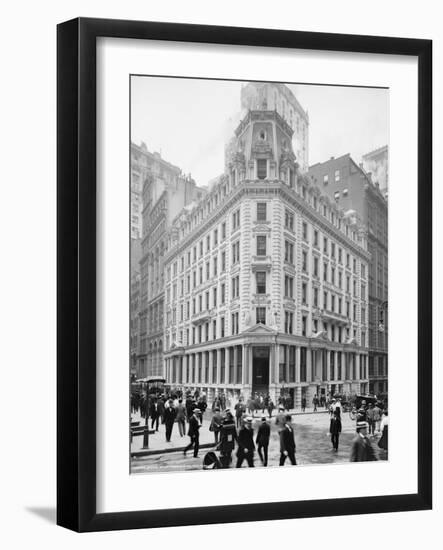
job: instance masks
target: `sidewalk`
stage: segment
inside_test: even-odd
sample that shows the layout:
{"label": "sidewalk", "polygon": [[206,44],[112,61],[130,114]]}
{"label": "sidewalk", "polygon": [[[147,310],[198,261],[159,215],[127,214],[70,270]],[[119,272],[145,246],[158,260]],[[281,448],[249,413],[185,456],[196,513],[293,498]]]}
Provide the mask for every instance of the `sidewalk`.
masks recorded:
{"label": "sidewalk", "polygon": [[[137,435],[133,437],[131,447],[131,456],[135,457],[139,457],[172,452],[183,451],[190,441],[187,435],[188,423],[185,424],[185,436],[181,437],[178,428],[178,424],[174,423],[170,442],[166,442],[165,429],[165,425],[160,422],[158,432],[149,435],[149,445],[148,449],[143,449],[143,435]],[[215,446],[214,433],[209,430],[212,415],[212,411],[209,408],[204,415],[202,427],[200,429],[200,438],[199,440],[201,448],[210,448]],[[315,413],[312,408],[308,409],[303,413],[299,410],[291,410],[285,412],[294,416],[302,415],[322,413],[327,413],[328,411],[319,408]],[[143,427],[145,424],[145,419],[138,413],[132,415],[132,420],[140,422],[139,426]],[[257,411],[251,415],[254,419],[258,419],[263,416],[261,411]],[[277,408],[273,412],[271,420],[275,419],[278,413]],[[267,411],[265,411],[265,416],[269,420]],[[151,420],[149,420],[149,429],[151,426]]]}
{"label": "sidewalk", "polygon": [[[149,449],[143,449],[143,435],[134,436],[132,440],[131,449],[131,456],[145,456],[153,454],[157,454],[170,452],[183,451],[190,441],[189,435],[181,437],[179,433],[178,425],[175,421],[173,428],[170,442],[166,442],[165,425],[159,422],[158,432],[154,433],[149,436]],[[200,448],[207,448],[215,445],[214,434],[209,429],[210,422],[212,417],[212,411],[206,411],[203,420],[203,424],[200,430]],[[132,421],[140,421],[140,426],[145,426],[145,419],[138,414],[132,415]],[[185,432],[187,435],[188,425],[186,421],[185,426]],[[151,420],[149,420],[149,429],[151,426]]]}

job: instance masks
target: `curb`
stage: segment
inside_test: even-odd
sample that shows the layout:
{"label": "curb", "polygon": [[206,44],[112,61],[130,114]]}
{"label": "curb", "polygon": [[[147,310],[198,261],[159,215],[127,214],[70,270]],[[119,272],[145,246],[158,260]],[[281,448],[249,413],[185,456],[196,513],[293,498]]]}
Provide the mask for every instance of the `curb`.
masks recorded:
{"label": "curb", "polygon": [[[182,446],[180,447],[171,447],[163,449],[144,449],[137,451],[131,452],[131,458],[137,458],[147,456],[162,454],[176,452],[183,452],[187,446]],[[199,445],[199,449],[203,449],[211,448],[215,447],[215,443],[203,443]]]}

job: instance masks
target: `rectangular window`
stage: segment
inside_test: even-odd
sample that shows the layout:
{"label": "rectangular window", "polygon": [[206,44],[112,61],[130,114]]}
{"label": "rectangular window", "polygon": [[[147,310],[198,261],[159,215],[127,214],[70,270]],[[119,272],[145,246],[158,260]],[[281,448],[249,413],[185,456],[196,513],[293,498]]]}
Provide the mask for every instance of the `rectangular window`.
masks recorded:
{"label": "rectangular window", "polygon": [[209,280],[210,278],[210,264],[208,261],[206,264],[206,280]]}
{"label": "rectangular window", "polygon": [[200,250],[199,252],[201,258],[203,255],[203,241],[204,240],[200,241],[199,246]]}
{"label": "rectangular window", "polygon": [[221,230],[222,234],[221,235],[223,241],[226,237],[226,222],[223,222],[221,226]]}
{"label": "rectangular window", "polygon": [[257,159],[256,164],[257,162],[257,178],[260,179],[266,179],[267,175],[267,160],[265,159]]}
{"label": "rectangular window", "polygon": [[307,253],[306,251],[302,251],[302,271],[306,273],[307,271]]}
{"label": "rectangular window", "polygon": [[292,264],[293,264],[293,244],[287,241],[285,241],[285,262]]}
{"label": "rectangular window", "polygon": [[318,288],[314,287],[313,290],[313,303],[314,307],[318,307]]}
{"label": "rectangular window", "polygon": [[213,290],[213,307],[217,307],[217,287],[214,287]]}
{"label": "rectangular window", "polygon": [[307,283],[302,283],[302,304],[306,305],[307,303]]}
{"label": "rectangular window", "polygon": [[290,334],[294,333],[293,332],[293,313],[291,312],[286,311],[285,314],[285,333]]}
{"label": "rectangular window", "polygon": [[335,243],[331,242],[331,257],[335,259]]}
{"label": "rectangular window", "polygon": [[324,237],[323,240],[323,250],[324,254],[328,254],[328,241],[327,237]]}
{"label": "rectangular window", "polygon": [[318,258],[314,256],[314,260],[313,273],[315,277],[318,277],[318,272],[319,262]]}
{"label": "rectangular window", "polygon": [[308,240],[308,226],[306,222],[303,222],[302,225],[302,232],[303,240],[306,241]]}
{"label": "rectangular window", "polygon": [[306,336],[307,326],[307,318],[306,316],[302,316],[302,335],[305,336]]}
{"label": "rectangular window", "polygon": [[211,247],[210,242],[210,235],[207,235],[206,240],[206,250],[209,251]]}
{"label": "rectangular window", "polygon": [[214,327],[212,329],[213,339],[215,339],[217,338],[217,321],[215,320],[213,320],[212,326]]}
{"label": "rectangular window", "polygon": [[340,170],[336,170],[335,173],[335,182],[339,182],[340,180]]}
{"label": "rectangular window", "polygon": [[239,317],[239,313],[238,312],[234,312],[231,317],[232,325],[232,334],[234,335],[238,334],[239,328],[238,321]]}
{"label": "rectangular window", "polygon": [[323,294],[323,309],[327,310],[328,308],[328,293],[325,291]]}
{"label": "rectangular window", "polygon": [[217,257],[214,257],[213,260],[213,275],[217,277],[218,267]]}
{"label": "rectangular window", "polygon": [[218,231],[216,228],[214,231],[214,245],[215,247],[218,243]]}
{"label": "rectangular window", "polygon": [[210,306],[210,294],[208,290],[205,294],[205,302],[206,310],[209,310]]}
{"label": "rectangular window", "polygon": [[331,282],[334,286],[335,282],[335,268],[333,267],[331,267]]}
{"label": "rectangular window", "polygon": [[307,350],[305,347],[301,347],[300,350],[300,381],[302,382],[306,382],[307,380],[307,359],[306,361],[307,355]]}
{"label": "rectangular window", "polygon": [[240,261],[240,249],[239,247],[240,243],[238,240],[237,242],[232,244],[232,261],[234,264]]}
{"label": "rectangular window", "polygon": [[325,262],[323,265],[323,279],[326,283],[327,279],[328,269],[328,264]]}
{"label": "rectangular window", "polygon": [[239,297],[239,276],[232,278],[232,298],[234,299]]}
{"label": "rectangular window", "polygon": [[289,371],[288,382],[293,383],[295,382],[295,370],[296,372],[295,365],[295,346],[289,346]]}
{"label": "rectangular window", "polygon": [[222,285],[221,283],[220,300],[221,304],[224,304],[225,302],[225,283],[223,283]]}
{"label": "rectangular window", "polygon": [[[222,317],[220,319],[220,335],[223,339],[225,335],[225,319],[226,318]],[[222,353],[224,352],[223,348],[222,350],[221,349]]]}
{"label": "rectangular window", "polygon": [[203,267],[200,267],[199,270],[199,284],[202,284],[203,282]]}
{"label": "rectangular window", "polygon": [[234,231],[239,228],[240,224],[240,210],[235,211],[232,216],[232,221],[233,231]]}
{"label": "rectangular window", "polygon": [[266,308],[264,307],[257,307],[256,310],[256,323],[266,324]]}
{"label": "rectangular window", "polygon": [[325,174],[323,177],[323,183],[325,186],[328,185],[329,180],[328,179],[328,174]]}
{"label": "rectangular window", "polygon": [[293,298],[294,278],[290,276],[286,275],[285,276],[285,297]]}
{"label": "rectangular window", "polygon": [[221,254],[221,271],[224,272],[225,272],[226,268],[226,253],[224,250]]}
{"label": "rectangular window", "polygon": [[285,212],[285,228],[291,231],[293,231],[294,227],[294,215],[290,212],[287,209]]}
{"label": "rectangular window", "polygon": [[257,203],[257,221],[266,221],[267,219],[267,204],[265,203]]}
{"label": "rectangular window", "polygon": [[201,293],[199,296],[199,312],[202,312],[203,310],[203,297]]}
{"label": "rectangular window", "polygon": [[259,236],[261,235],[257,236],[257,256],[266,256],[266,236]]}
{"label": "rectangular window", "polygon": [[257,294],[266,294],[266,272],[256,272],[256,288]]}
{"label": "rectangular window", "polygon": [[318,237],[319,235],[318,230],[314,230],[314,243],[313,243],[315,247],[318,247],[318,239],[319,241]]}

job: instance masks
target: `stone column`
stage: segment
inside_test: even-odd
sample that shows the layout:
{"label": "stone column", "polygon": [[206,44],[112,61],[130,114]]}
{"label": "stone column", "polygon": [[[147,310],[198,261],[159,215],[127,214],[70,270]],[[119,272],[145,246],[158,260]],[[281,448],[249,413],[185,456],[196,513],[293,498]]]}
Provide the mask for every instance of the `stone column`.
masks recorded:
{"label": "stone column", "polygon": [[242,346],[242,384],[243,386],[248,383],[248,345],[246,344]]}
{"label": "stone column", "polygon": [[300,346],[296,346],[295,356],[296,366],[296,374],[295,379],[296,383],[300,383]]}
{"label": "stone column", "polygon": [[207,353],[209,353],[208,358],[209,365],[208,372],[208,379],[207,383],[212,385],[213,383],[214,374],[213,371],[213,351],[211,350]]}
{"label": "stone column", "polygon": [[230,356],[229,347],[226,347],[225,350],[225,375],[223,383],[226,385],[229,383],[229,372],[230,360]]}
{"label": "stone column", "polygon": [[238,350],[236,344],[234,347],[233,362],[234,360],[233,369],[233,378],[232,383],[235,384],[236,384],[237,376],[237,358]]}
{"label": "stone column", "polygon": [[327,382],[329,383],[331,379],[331,374],[330,370],[331,366],[330,359],[330,350],[327,349],[325,354],[326,356],[326,372],[327,380],[323,382]]}
{"label": "stone column", "polygon": [[221,383],[220,380],[221,373],[220,375],[221,367],[221,350],[219,349],[216,350],[217,358],[216,357],[217,365],[217,378],[214,382],[218,385]]}
{"label": "stone column", "polygon": [[307,382],[312,382],[313,378],[312,373],[312,360],[313,350],[309,348],[307,348],[306,357],[306,369],[307,373],[306,374]]}

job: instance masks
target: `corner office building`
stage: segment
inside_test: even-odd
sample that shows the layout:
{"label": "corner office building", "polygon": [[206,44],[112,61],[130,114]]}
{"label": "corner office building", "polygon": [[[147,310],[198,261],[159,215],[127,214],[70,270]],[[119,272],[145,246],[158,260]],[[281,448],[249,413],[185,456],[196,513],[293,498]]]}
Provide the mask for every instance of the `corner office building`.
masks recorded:
{"label": "corner office building", "polygon": [[168,233],[164,262],[166,279],[165,314],[165,377],[171,386],[205,389],[210,401],[218,391],[246,398],[255,392],[269,393],[275,403],[280,395],[291,396],[294,406],[299,406],[303,395],[310,402],[314,394],[366,392],[367,388],[367,334],[368,326],[367,295],[368,259],[366,235],[355,216],[347,216],[307,178],[301,176],[292,147],[292,127],[274,110],[254,110],[248,112],[235,132],[236,146],[226,173],[217,180],[204,198],[178,215]]}

